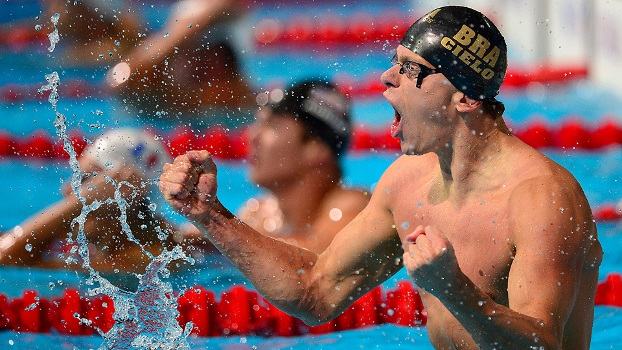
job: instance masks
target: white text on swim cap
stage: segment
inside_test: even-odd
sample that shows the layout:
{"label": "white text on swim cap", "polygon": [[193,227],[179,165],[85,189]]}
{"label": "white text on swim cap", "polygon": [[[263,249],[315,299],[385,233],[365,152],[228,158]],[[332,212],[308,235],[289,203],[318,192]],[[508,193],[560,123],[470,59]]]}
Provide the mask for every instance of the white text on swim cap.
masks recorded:
{"label": "white text on swim cap", "polygon": [[314,88],[309,94],[308,98],[303,102],[302,106],[304,111],[314,116],[328,125],[336,132],[340,135],[347,135],[350,131],[348,125],[344,120],[344,117],[347,112],[347,101],[337,93],[330,90],[319,88]]}

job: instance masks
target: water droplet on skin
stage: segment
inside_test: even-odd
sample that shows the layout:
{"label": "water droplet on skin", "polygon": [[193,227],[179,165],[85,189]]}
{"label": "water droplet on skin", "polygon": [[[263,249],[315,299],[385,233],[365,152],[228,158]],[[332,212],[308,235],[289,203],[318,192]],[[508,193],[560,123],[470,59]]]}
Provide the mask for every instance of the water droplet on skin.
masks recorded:
{"label": "water droplet on skin", "polygon": [[406,230],[407,230],[409,226],[409,222],[407,221],[403,222],[401,225],[401,229]]}
{"label": "water droplet on skin", "polygon": [[31,252],[32,250],[32,245],[30,244],[26,244],[25,249],[26,251]]}
{"label": "water droplet on skin", "polygon": [[341,210],[337,208],[332,208],[329,213],[329,216],[332,221],[338,221],[342,218],[342,214],[343,215]]}

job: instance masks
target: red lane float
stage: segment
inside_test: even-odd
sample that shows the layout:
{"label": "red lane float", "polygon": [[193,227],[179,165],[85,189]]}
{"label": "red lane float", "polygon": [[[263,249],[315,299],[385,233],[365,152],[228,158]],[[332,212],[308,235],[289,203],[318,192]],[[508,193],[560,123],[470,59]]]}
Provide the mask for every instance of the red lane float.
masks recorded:
{"label": "red lane float", "polygon": [[[530,67],[522,69],[509,68],[506,80],[502,85],[502,89],[513,88],[524,88],[533,83],[547,84],[552,83],[566,83],[574,79],[582,79],[587,77],[587,69],[580,67],[558,67],[536,68],[542,71],[536,76]],[[382,98],[382,93],[387,89],[380,80],[380,72],[371,72],[360,78],[343,75],[336,75],[333,82],[341,91],[356,99]],[[39,101],[47,99],[50,91],[38,92],[42,84],[29,84],[23,85],[11,83],[0,86],[0,103],[11,104],[32,101]],[[59,95],[66,99],[76,100],[95,97],[102,98],[107,97],[106,88],[82,79],[69,79],[62,81],[58,88]]]}
{"label": "red lane float", "polygon": [[[190,321],[193,325],[192,334],[203,337],[256,335],[263,336],[294,336],[306,334],[321,334],[389,323],[410,327],[415,326],[424,326],[428,319],[417,291],[409,281],[401,281],[397,288],[386,293],[379,287],[366,294],[334,320],[318,326],[308,326],[300,320],[277,309],[255,291],[242,286],[235,286],[221,293],[218,301],[214,292],[199,286],[188,289],[178,297],[179,324],[183,327]],[[113,327],[114,302],[108,295],[91,298],[81,297],[76,289],[66,289],[61,297],[50,300],[38,296],[36,292],[31,290],[24,291],[22,297],[10,300],[4,295],[0,295],[0,328],[16,331],[45,333],[54,331],[62,334],[83,335],[96,334],[96,328],[106,333]]]}
{"label": "red lane float", "polygon": [[[359,299],[335,319],[317,326],[308,326],[298,319],[281,311],[272,305],[257,292],[242,286],[234,286],[230,289],[222,292],[218,300],[214,292],[200,286],[191,288],[178,295],[178,322],[183,327],[192,322],[192,334],[201,337],[234,336],[256,335],[265,337],[276,336],[288,337],[309,334],[323,334],[384,324],[393,324],[408,327],[421,327],[427,324],[427,315],[419,294],[410,281],[399,281],[395,289],[384,292],[381,287],[377,287]],[[114,302],[109,296],[100,296],[93,298],[81,297],[76,289],[66,289],[61,297],[49,300],[39,296],[35,291],[25,290],[21,298],[9,299],[0,293],[0,328],[13,331],[42,333],[53,332],[70,335],[86,335],[97,334],[97,329],[107,333],[114,325]],[[595,305],[622,307],[622,275],[613,272],[598,284],[594,301]]]}
{"label": "red lane float", "polygon": [[593,216],[595,221],[601,222],[610,221],[614,221],[622,219],[622,211],[620,207],[615,203],[605,203],[595,207],[593,210]]}
{"label": "red lane float", "polygon": [[[571,151],[576,150],[594,150],[606,147],[622,145],[622,127],[612,119],[606,119],[603,123],[592,128],[585,127],[577,118],[569,118],[558,127],[551,128],[541,121],[531,122],[520,128],[515,128],[514,133],[528,144],[536,148],[558,148]],[[185,127],[180,127],[163,136],[164,141],[173,157],[194,149],[204,149],[210,151],[216,158],[232,160],[243,159],[248,154],[248,137],[246,128],[230,130],[216,127],[197,132]],[[21,158],[29,158],[69,159],[68,153],[64,149],[64,145],[58,137],[53,137],[44,131],[38,130],[29,135],[18,137],[0,129],[0,159]],[[388,127],[376,127],[358,126],[353,130],[350,148],[353,152],[400,152],[400,141],[391,136]],[[596,221],[602,222],[622,219],[622,211],[613,203],[604,203],[594,207],[593,214]],[[77,155],[81,153],[92,137],[87,137],[76,129],[68,131],[68,137]]]}
{"label": "red lane float", "polygon": [[[568,117],[556,126],[549,126],[545,122],[537,120],[528,122],[523,126],[512,126],[513,133],[532,147],[540,149],[562,149],[567,151],[580,150],[594,150],[622,144],[622,127],[615,117],[606,117],[596,126],[587,126],[578,117]],[[240,159],[245,157],[248,152],[248,143],[247,128],[226,129],[218,127],[208,128],[201,131],[194,131],[186,127],[180,127],[162,136],[172,156],[180,155],[192,149],[206,149],[220,159]],[[15,157],[38,158],[69,158],[59,138],[41,130],[36,130],[29,135],[19,136],[0,130],[0,158]],[[354,152],[400,151],[400,141],[390,136],[390,127],[358,125],[353,130],[350,148]],[[80,154],[91,137],[87,137],[79,129],[72,129],[67,133],[76,153]]]}
{"label": "red lane float", "polygon": [[612,273],[606,276],[606,280],[599,282],[596,293],[594,302],[596,306],[597,305],[613,306],[622,307],[622,275],[619,273]]}
{"label": "red lane float", "polygon": [[[43,83],[37,84],[23,84],[8,83],[0,87],[0,103],[17,103],[31,101],[46,101],[50,93],[50,90],[39,92]],[[59,84],[58,89],[59,95],[66,99],[78,100],[93,97],[100,97],[104,96],[104,89],[91,82],[82,79],[73,78],[64,80]]]}
{"label": "red lane float", "polygon": [[287,19],[265,18],[259,20],[255,26],[254,36],[256,47],[270,49],[281,47],[313,47],[331,45],[348,45],[348,47],[358,47],[367,46],[371,44],[382,45],[388,41],[393,42],[400,40],[406,31],[416,18],[402,12],[389,10],[378,14],[373,14],[366,12],[358,12],[347,16],[335,15],[308,15],[300,14]]}
{"label": "red lane float", "polygon": [[36,44],[49,44],[49,40],[47,36],[48,31],[44,30],[36,30],[35,25],[25,24],[13,24],[9,26],[0,27],[0,46],[5,47],[14,51],[20,51]]}

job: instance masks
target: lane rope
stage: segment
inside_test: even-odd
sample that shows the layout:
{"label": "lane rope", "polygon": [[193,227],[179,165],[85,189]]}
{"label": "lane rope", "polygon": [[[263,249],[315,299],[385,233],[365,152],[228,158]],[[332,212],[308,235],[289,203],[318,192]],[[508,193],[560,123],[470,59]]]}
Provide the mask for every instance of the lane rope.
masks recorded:
{"label": "lane rope", "polygon": [[[540,121],[530,122],[523,126],[515,128],[514,133],[526,143],[537,149],[559,149],[570,152],[579,151],[594,151],[622,145],[622,126],[612,118],[592,127],[588,127],[578,119],[568,119],[557,126],[551,127]],[[161,137],[173,157],[194,149],[204,149],[210,151],[215,158],[231,160],[244,159],[248,153],[247,127],[228,130],[218,127],[208,128],[200,132],[184,127],[180,127]],[[37,130],[28,135],[21,136],[12,134],[7,131],[0,130],[0,160],[20,159],[29,160],[41,159],[66,160],[70,158],[64,149],[62,141],[43,130]],[[390,136],[390,127],[379,127],[359,126],[354,129],[350,146],[352,153],[400,152],[400,141]],[[601,222],[622,219],[622,210],[614,203],[602,203],[593,208],[594,219]],[[94,140],[79,130],[73,129],[68,132],[68,136],[77,154],[81,154],[85,147]]]}
{"label": "lane rope", "polygon": [[[392,324],[408,327],[424,327],[427,322],[427,314],[417,290],[410,281],[400,281],[394,289],[383,291],[382,287],[377,287],[359,299],[335,319],[317,326],[308,326],[299,319],[285,313],[273,306],[256,291],[239,284],[220,293],[218,299],[215,292],[200,286],[195,286],[178,295],[178,322],[183,327],[192,322],[192,334],[199,337],[242,336],[252,335],[265,337],[276,336],[287,337],[311,334],[324,334],[385,324]],[[10,299],[0,293],[0,329],[22,332],[43,333],[55,332],[68,335],[90,335],[97,334],[96,328],[107,333],[114,325],[114,302],[109,296],[82,297],[77,289],[65,289],[60,297],[49,299],[38,296],[35,290],[25,290],[21,297]],[[622,273],[612,273],[598,284],[594,303],[598,306],[622,307]]]}
{"label": "lane rope", "polygon": [[[295,336],[307,334],[322,334],[390,323],[409,327],[426,325],[427,317],[418,292],[409,281],[400,281],[396,288],[385,292],[379,286],[362,297],[335,319],[317,326],[307,326],[301,320],[279,310],[263,298],[258,292],[238,284],[223,292],[216,299],[216,293],[201,286],[195,286],[178,295],[178,322],[183,328],[188,322],[192,322],[192,334],[203,337],[255,335],[267,337],[272,336]],[[35,290],[25,290],[21,297],[10,299],[0,293],[0,329],[22,332],[46,333],[53,332],[70,335],[88,335],[97,334],[96,329],[107,332],[114,326],[114,302],[109,296],[100,296],[91,299],[80,295],[77,289],[65,289],[61,297],[50,299],[40,297]]]}
{"label": "lane rope", "polygon": [[[526,67],[509,68],[504,82],[502,86],[502,91],[513,89],[522,89],[534,84],[564,84],[588,78],[588,69],[582,66],[552,67],[544,63]],[[382,98],[382,93],[387,89],[380,80],[380,72],[372,71],[361,77],[352,77],[346,74],[338,74],[333,79],[336,86],[342,91],[354,99],[365,99]],[[58,92],[63,98],[71,100],[81,100],[89,98],[106,98],[110,97],[106,87],[99,83],[78,78],[68,78],[59,85]],[[0,86],[0,104],[12,104],[46,100],[50,91],[39,93],[41,83],[26,84],[8,83]]]}
{"label": "lane rope", "polygon": [[[577,151],[596,151],[610,147],[622,145],[622,126],[617,117],[609,116],[594,125],[590,125],[575,117],[566,118],[555,126],[539,120],[528,121],[522,125],[509,125],[513,133],[522,140],[536,149],[558,149],[570,152]],[[166,133],[159,132],[173,157],[194,149],[207,149],[216,157],[223,159],[241,159],[247,156],[248,149],[247,126],[230,129],[219,127],[211,127],[196,131],[184,126],[180,126]],[[38,129],[26,135],[18,135],[6,130],[0,130],[0,158],[36,158],[67,159],[68,157],[61,142],[57,137],[42,129]],[[354,152],[399,152],[401,142],[390,135],[390,126],[372,126],[360,124],[354,127],[349,149]],[[92,137],[77,129],[72,129],[67,133],[77,153],[81,153],[85,146],[92,141]]]}

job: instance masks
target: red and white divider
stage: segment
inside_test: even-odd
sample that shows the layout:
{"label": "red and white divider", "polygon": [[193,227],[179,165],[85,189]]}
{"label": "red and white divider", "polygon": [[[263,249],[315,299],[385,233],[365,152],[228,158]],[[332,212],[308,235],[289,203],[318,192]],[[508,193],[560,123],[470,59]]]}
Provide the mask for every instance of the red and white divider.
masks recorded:
{"label": "red and white divider", "polygon": [[[587,78],[588,73],[587,68],[580,66],[559,66],[553,67],[546,64],[523,67],[509,67],[506,77],[501,90],[513,88],[524,88],[533,83],[548,84],[560,84]],[[342,91],[354,99],[382,98],[382,93],[387,89],[380,80],[380,72],[373,71],[360,78],[346,75],[337,75],[334,79],[335,85]],[[48,98],[50,91],[38,92],[42,84],[24,84],[8,83],[0,87],[0,103],[19,103],[33,101],[42,101]],[[59,95],[65,99],[80,100],[88,98],[106,98],[108,94],[99,84],[82,79],[72,78],[63,81],[58,88]]]}
{"label": "red and white divider", "polygon": [[612,273],[607,276],[605,280],[600,282],[598,285],[595,297],[595,305],[602,305],[611,306],[622,307],[622,274],[618,273]]}

